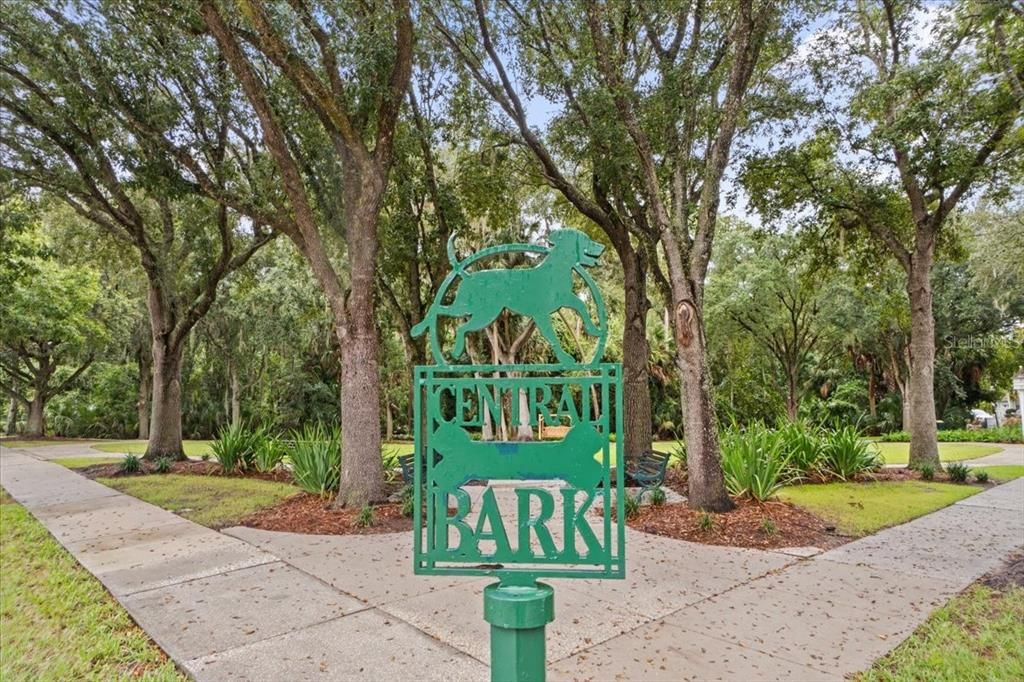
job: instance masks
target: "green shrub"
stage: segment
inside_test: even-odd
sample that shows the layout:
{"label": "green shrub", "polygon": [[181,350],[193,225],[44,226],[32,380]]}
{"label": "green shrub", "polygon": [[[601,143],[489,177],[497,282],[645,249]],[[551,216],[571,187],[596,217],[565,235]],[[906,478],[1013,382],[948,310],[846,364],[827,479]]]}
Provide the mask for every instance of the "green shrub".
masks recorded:
{"label": "green shrub", "polygon": [[788,484],[794,478],[789,470],[789,461],[779,432],[773,432],[761,424],[753,424],[743,431],[733,429],[723,433],[721,441],[722,466],[727,489],[735,496],[748,496],[762,502],[771,497],[781,488]]}
{"label": "green shrub", "polygon": [[922,479],[928,481],[934,480],[935,468],[930,464],[922,464],[918,469]]}
{"label": "green shrub", "polygon": [[119,472],[123,474],[132,474],[139,473],[142,469],[142,461],[139,456],[132,454],[127,454],[119,465]]}
{"label": "green shrub", "polygon": [[627,519],[632,518],[638,514],[640,506],[639,498],[629,494],[628,492],[624,492],[624,514]]}
{"label": "green shrub", "polygon": [[293,432],[292,436],[295,444],[289,456],[293,478],[297,486],[305,491],[323,496],[327,496],[339,488],[341,455],[340,448],[340,431],[336,428],[329,428],[319,423],[315,425],[307,425],[300,431]]}
{"label": "green shrub", "polygon": [[713,517],[707,512],[702,512],[701,516],[699,517],[698,524],[699,529],[703,532],[710,532],[714,530],[715,524]]}
{"label": "green shrub", "polygon": [[214,458],[226,473],[232,473],[254,467],[257,452],[269,437],[264,426],[253,429],[247,428],[244,423],[237,423],[221,429],[216,440],[211,445],[211,451]]}
{"label": "green shrub", "polygon": [[984,470],[978,470],[974,472],[974,477],[976,482],[982,484],[989,482],[989,472]]}
{"label": "green shrub", "polygon": [[960,462],[954,462],[946,465],[945,470],[951,481],[958,483],[966,483],[970,470],[970,469],[967,465]]}
{"label": "green shrub", "polygon": [[852,426],[846,426],[824,435],[822,447],[822,468],[831,475],[844,481],[851,479],[860,474],[875,470],[882,466],[882,458],[873,445],[863,440],[858,429]]}
{"label": "green shrub", "polygon": [[777,527],[775,523],[771,518],[766,516],[762,520],[760,525],[762,530],[766,535],[771,536],[775,535],[777,531]]}
{"label": "green shrub", "polygon": [[256,470],[261,473],[268,473],[272,471],[280,465],[286,453],[285,445],[280,438],[266,434],[256,447],[253,460],[253,464]]}
{"label": "green shrub", "polygon": [[171,471],[172,461],[169,457],[164,456],[157,459],[155,466],[156,473],[161,474],[165,474]]}
{"label": "green shrub", "polygon": [[659,486],[657,486],[650,491],[651,497],[651,504],[655,506],[660,506],[665,504],[667,496],[663,488]]}
{"label": "green shrub", "polygon": [[355,522],[358,527],[369,527],[373,525],[374,521],[374,512],[373,508],[367,505],[367,506],[362,507]]}
{"label": "green shrub", "polygon": [[205,453],[205,452],[201,455],[201,459],[204,463],[205,462],[209,461],[211,459],[211,455],[209,453]]}

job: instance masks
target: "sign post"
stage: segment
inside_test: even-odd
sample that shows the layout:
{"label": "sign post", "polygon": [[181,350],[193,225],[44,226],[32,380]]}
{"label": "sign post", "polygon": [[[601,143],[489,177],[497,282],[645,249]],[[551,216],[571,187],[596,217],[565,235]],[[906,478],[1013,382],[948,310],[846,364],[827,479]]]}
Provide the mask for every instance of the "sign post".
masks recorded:
{"label": "sign post", "polygon": [[[549,245],[507,244],[486,248],[459,261],[450,239],[448,251],[452,266],[423,322],[413,329],[415,337],[428,332],[434,365],[416,366],[414,398],[415,442],[414,571],[420,575],[492,575],[499,580],[484,589],[484,617],[491,630],[491,680],[541,682],[545,677],[545,626],[554,619],[554,590],[540,578],[623,578],[625,574],[625,531],[622,505],[623,467],[613,467],[612,441],[621,442],[622,385],[620,364],[601,362],[608,331],[603,298],[587,269],[594,266],[605,247],[578,231],[564,228],[548,235]],[[506,310],[525,317],[546,341],[558,363],[528,364],[461,364],[467,334],[487,328]],[[567,307],[576,313],[594,344],[589,358],[576,358],[562,347],[551,316]],[[505,423],[562,433],[559,441],[494,441],[485,427]],[[531,267],[486,267],[510,253]]]}

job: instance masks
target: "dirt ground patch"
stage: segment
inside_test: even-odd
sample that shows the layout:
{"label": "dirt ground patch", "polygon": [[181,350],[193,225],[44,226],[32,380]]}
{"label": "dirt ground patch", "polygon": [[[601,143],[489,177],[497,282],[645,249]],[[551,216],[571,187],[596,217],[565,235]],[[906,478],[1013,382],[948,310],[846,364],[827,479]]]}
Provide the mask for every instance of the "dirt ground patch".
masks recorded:
{"label": "dirt ground patch", "polygon": [[834,529],[817,517],[788,503],[772,501],[762,503],[746,500],[736,500],[737,508],[729,512],[708,514],[691,508],[685,503],[645,506],[627,523],[633,529],[658,535],[708,544],[755,548],[772,548],[814,546],[825,549],[837,546],[854,539],[835,534]]}
{"label": "dirt ground patch", "polygon": [[1018,550],[1006,560],[1001,567],[982,577],[979,582],[996,590],[1005,590],[1012,587],[1024,587],[1024,550]]}
{"label": "dirt ground patch", "polygon": [[274,506],[259,511],[241,520],[240,525],[259,529],[297,533],[328,535],[356,534],[360,535],[399,532],[408,532],[412,530],[412,519],[401,515],[401,503],[388,503],[372,506],[372,519],[369,525],[360,524],[361,509],[330,509],[331,501],[309,493],[303,493],[289,498]]}

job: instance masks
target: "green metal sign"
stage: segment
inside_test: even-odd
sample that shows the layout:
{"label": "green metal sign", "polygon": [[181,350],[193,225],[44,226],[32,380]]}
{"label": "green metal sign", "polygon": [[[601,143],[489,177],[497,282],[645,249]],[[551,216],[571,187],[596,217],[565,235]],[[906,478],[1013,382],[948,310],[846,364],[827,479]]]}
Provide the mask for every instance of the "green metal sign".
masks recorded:
{"label": "green metal sign", "polygon": [[[612,468],[612,436],[621,443],[621,365],[601,362],[608,333],[603,297],[587,269],[596,266],[605,247],[576,230],[562,229],[547,235],[548,245],[508,244],[486,248],[459,261],[449,240],[448,252],[452,267],[425,318],[413,331],[415,337],[427,333],[435,365],[415,367],[415,474],[414,571],[419,574],[495,575],[501,581],[485,590],[485,617],[492,626],[492,679],[543,680],[543,629],[554,616],[552,588],[536,582],[541,577],[623,578],[625,570],[625,530],[622,506],[614,503],[623,497],[623,467]],[[490,328],[505,310],[523,317],[547,342],[558,364],[475,364],[464,362],[468,334]],[[551,318],[568,310],[575,314],[592,342],[590,357],[578,358],[564,348]],[[486,427],[504,422],[560,435],[556,440],[494,440]]]}

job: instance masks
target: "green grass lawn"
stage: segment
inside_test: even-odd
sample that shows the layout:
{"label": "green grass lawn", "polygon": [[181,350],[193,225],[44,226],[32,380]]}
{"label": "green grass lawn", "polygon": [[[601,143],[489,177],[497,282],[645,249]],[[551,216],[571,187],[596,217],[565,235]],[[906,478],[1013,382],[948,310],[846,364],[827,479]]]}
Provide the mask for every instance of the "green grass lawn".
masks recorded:
{"label": "green grass lawn", "polygon": [[907,682],[925,680],[932,682],[957,682],[1024,679],[1024,588],[1017,587],[1001,592],[976,584],[936,612],[902,644],[885,657],[878,660],[870,670],[856,678],[861,682]]}
{"label": "green grass lawn", "polygon": [[[995,445],[972,443],[940,443],[938,444],[940,461],[958,461],[977,458],[1001,452],[1003,448]],[[907,464],[909,456],[909,443],[898,443],[874,442],[884,458],[886,464]]]}
{"label": "green grass lawn", "polygon": [[[145,453],[147,445],[146,441],[122,441],[98,443],[92,446],[95,449],[103,452],[141,455]],[[183,447],[186,455],[192,457],[199,457],[205,454],[211,454],[210,446],[213,441],[209,440],[184,440]]]}
{"label": "green grass lawn", "polygon": [[983,470],[988,472],[992,480],[1004,482],[1024,476],[1024,465],[993,465],[973,468],[970,470],[974,472]]}
{"label": "green grass lawn", "polygon": [[300,491],[291,484],[264,480],[229,477],[168,474],[164,475],[152,474],[143,476],[96,479],[101,483],[175,513],[196,523],[215,528],[233,525],[241,518],[261,508],[273,505]]}
{"label": "green grass lawn", "polygon": [[185,680],[163,653],[131,619],[100,583],[76,562],[24,508],[17,504],[4,492],[0,494],[0,606],[0,680],[21,680]]}
{"label": "green grass lawn", "polygon": [[900,524],[936,510],[980,492],[981,488],[968,485],[919,481],[883,481],[885,482],[809,484],[788,487],[779,492],[779,498],[806,509],[817,516],[834,524],[840,533],[856,536],[866,535],[886,527]]}
{"label": "green grass lawn", "polygon": [[53,462],[72,469],[83,468],[99,464],[104,464],[117,463],[124,460],[120,457],[101,457],[103,456],[89,457],[70,457],[51,460]]}

